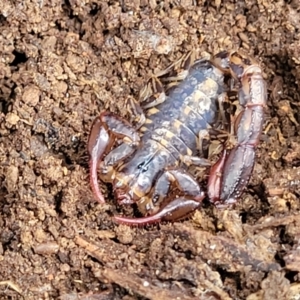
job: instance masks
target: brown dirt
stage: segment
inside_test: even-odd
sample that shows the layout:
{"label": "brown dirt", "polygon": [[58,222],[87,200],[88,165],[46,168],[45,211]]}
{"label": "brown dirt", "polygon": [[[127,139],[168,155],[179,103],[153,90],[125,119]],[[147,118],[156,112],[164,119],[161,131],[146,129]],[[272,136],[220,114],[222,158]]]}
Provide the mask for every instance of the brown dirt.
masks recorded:
{"label": "brown dirt", "polygon": [[[215,299],[299,299],[300,281],[300,202],[300,137],[299,133],[300,111],[299,91],[300,73],[300,7],[298,1],[239,0],[235,1],[170,0],[162,1],[150,0],[96,1],[69,0],[25,1],[0,1],[0,143],[0,229],[0,299],[7,299]],[[208,53],[243,48],[261,62],[268,87],[268,105],[266,125],[257,153],[257,161],[250,184],[237,206],[231,210],[218,210],[210,206],[197,211],[193,218],[186,221],[143,228],[133,228],[115,225],[111,220],[111,214],[117,210],[113,199],[103,206],[95,202],[88,183],[87,137],[92,120],[105,108],[124,116],[124,101],[129,94],[135,98],[151,74],[163,69],[192,49]]]}

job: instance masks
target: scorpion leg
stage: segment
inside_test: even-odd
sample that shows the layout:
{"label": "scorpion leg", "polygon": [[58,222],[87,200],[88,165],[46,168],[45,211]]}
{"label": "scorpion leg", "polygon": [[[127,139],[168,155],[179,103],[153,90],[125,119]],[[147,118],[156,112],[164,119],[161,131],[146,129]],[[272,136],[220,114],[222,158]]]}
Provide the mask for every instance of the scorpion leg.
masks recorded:
{"label": "scorpion leg", "polygon": [[[159,105],[165,101],[166,97],[165,91],[173,86],[178,84],[178,81],[181,81],[185,79],[188,73],[189,68],[193,63],[195,59],[195,52],[191,50],[187,55],[183,56],[177,61],[170,65],[169,67],[162,71],[158,72],[150,78],[148,82],[145,86],[141,91],[139,97],[141,102],[141,106],[146,109]],[[169,82],[165,90],[163,86],[162,82]],[[165,77],[162,76],[168,75],[169,75]],[[164,78],[159,79],[160,77]]]}
{"label": "scorpion leg", "polygon": [[123,139],[125,146],[122,144],[107,155],[106,160],[104,165],[113,165],[122,160],[135,151],[140,139],[138,134],[132,126],[128,122],[109,112],[103,112],[94,120],[89,137],[88,144],[88,150],[90,158],[90,180],[92,189],[97,199],[101,203],[105,203],[104,197],[99,188],[98,183],[97,168],[106,151],[108,151],[113,146],[115,139]]}
{"label": "scorpion leg", "polygon": [[162,81],[167,82],[176,82],[184,80],[188,74],[188,71],[195,61],[196,53],[195,51],[190,51],[185,55],[180,58],[180,59],[176,61],[167,68],[164,70],[156,74],[157,78],[165,75],[168,74],[168,76],[167,77],[162,79]]}
{"label": "scorpion leg", "polygon": [[[146,206],[147,212],[150,213],[150,216],[139,218],[130,218],[118,216],[114,216],[114,220],[120,223],[130,225],[144,225],[154,223],[161,221],[173,221],[181,219],[187,216],[200,206],[202,201],[205,197],[205,193],[201,189],[198,183],[187,173],[180,169],[173,170],[166,170],[158,179],[154,187],[152,199]],[[171,188],[176,186],[180,192],[181,197],[175,198],[167,199]]]}
{"label": "scorpion leg", "polygon": [[156,76],[152,76],[148,82],[145,86],[141,91],[139,96],[143,109],[147,109],[158,105],[164,102],[166,98],[166,97],[163,86],[160,80]]}
{"label": "scorpion leg", "polygon": [[[140,103],[131,97],[126,100],[128,110],[133,113],[133,115],[139,117],[137,129],[143,124],[143,121],[140,120],[145,120],[145,116],[142,109],[148,109],[156,106],[164,102],[166,98],[165,89],[161,81],[168,81],[166,82],[175,81],[179,81],[184,80],[188,73],[188,71],[194,60],[195,52],[191,52],[184,56],[180,59],[164,70],[159,72],[152,76],[150,78],[147,83],[144,87],[140,92],[139,97]],[[167,74],[172,72],[176,72],[176,76],[170,76],[166,78],[158,79]],[[176,70],[180,67],[180,72]],[[136,121],[136,117],[135,119],[132,121]]]}
{"label": "scorpion leg", "polygon": [[137,131],[145,122],[146,118],[142,108],[136,99],[132,98],[133,97],[128,97],[126,100],[126,104],[127,110],[130,114],[130,123],[134,125],[133,126]]}
{"label": "scorpion leg", "polygon": [[202,157],[208,158],[209,156],[209,152],[210,136],[209,132],[207,129],[203,129],[202,131],[201,129],[198,135],[197,142],[197,148],[199,152],[199,156]]}
{"label": "scorpion leg", "polygon": [[191,165],[199,167],[209,167],[211,166],[211,162],[208,159],[196,156],[184,155],[183,157],[182,155],[181,161],[188,166],[192,166]]}
{"label": "scorpion leg", "polygon": [[229,132],[230,131],[231,119],[231,114],[230,109],[232,105],[229,101],[227,97],[227,93],[222,93],[218,98],[219,108],[222,127],[225,131]]}

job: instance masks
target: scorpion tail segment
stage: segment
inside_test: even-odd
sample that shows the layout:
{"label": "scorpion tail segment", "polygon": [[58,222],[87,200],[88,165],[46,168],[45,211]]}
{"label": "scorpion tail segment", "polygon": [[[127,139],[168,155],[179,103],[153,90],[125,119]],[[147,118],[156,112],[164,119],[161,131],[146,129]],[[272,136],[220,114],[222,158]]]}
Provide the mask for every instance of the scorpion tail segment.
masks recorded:
{"label": "scorpion tail segment", "polygon": [[147,217],[139,218],[130,218],[118,216],[114,216],[114,220],[118,223],[122,224],[131,225],[143,226],[143,225],[159,223],[161,221],[174,221],[182,219],[186,217],[192,213],[196,209],[201,206],[201,201],[203,200],[204,196],[195,200],[182,197],[177,198],[170,202],[164,207],[155,214]]}
{"label": "scorpion tail segment", "polygon": [[88,150],[90,158],[89,164],[90,166],[90,181],[92,189],[97,199],[101,203],[105,203],[104,197],[100,190],[98,185],[98,181],[97,170],[98,164],[104,153],[109,143],[109,135],[107,131],[103,126],[101,122],[100,118],[96,118],[93,123],[88,142]]}
{"label": "scorpion tail segment", "polygon": [[220,198],[221,190],[221,186],[223,174],[223,171],[227,156],[227,152],[225,149],[217,162],[212,167],[210,171],[210,174],[208,182],[208,189],[207,193],[209,198],[209,202],[217,204],[219,202]]}

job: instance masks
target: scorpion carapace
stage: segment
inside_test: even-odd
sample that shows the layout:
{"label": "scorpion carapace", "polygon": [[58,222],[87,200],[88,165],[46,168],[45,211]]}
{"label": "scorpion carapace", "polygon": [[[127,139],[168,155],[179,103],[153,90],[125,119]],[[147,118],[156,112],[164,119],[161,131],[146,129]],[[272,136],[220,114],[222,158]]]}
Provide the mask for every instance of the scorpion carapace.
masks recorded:
{"label": "scorpion carapace", "polygon": [[173,221],[184,218],[200,206],[206,194],[194,177],[188,171],[190,165],[207,166],[209,161],[204,157],[203,136],[208,136],[211,129],[224,129],[227,121],[221,104],[228,90],[223,78],[230,76],[238,85],[238,93],[240,112],[232,122],[236,139],[230,150],[225,146],[218,162],[211,168],[207,191],[210,201],[219,206],[232,204],[240,197],[250,178],[254,164],[255,148],[259,141],[262,129],[266,102],[266,88],[259,65],[246,56],[236,52],[221,52],[209,60],[197,60],[181,76],[181,80],[177,85],[173,85],[166,93],[150,102],[147,100],[145,116],[142,109],[136,102],[132,103],[135,112],[141,112],[140,120],[136,128],[127,121],[109,112],[103,112],[95,120],[92,126],[88,144],[90,159],[90,171],[91,185],[98,202],[105,203],[104,198],[98,186],[97,174],[98,170],[102,181],[112,183],[114,194],[120,204],[137,204],[140,211],[145,217],[140,218],[114,217],[117,222],[131,225],[154,223],[162,220]]}

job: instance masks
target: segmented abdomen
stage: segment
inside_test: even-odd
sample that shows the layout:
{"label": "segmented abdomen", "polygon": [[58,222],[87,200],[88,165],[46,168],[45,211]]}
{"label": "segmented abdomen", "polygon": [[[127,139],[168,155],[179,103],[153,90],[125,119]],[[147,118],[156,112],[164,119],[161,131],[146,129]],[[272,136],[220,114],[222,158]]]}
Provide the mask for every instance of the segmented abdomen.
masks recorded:
{"label": "segmented abdomen", "polygon": [[223,91],[223,73],[212,65],[209,61],[200,61],[192,66],[187,77],[178,85],[168,91],[166,100],[162,104],[150,109],[146,113],[146,122],[141,129],[143,133],[143,141],[144,143],[150,139],[155,141],[168,151],[173,158],[178,161],[182,155],[195,155],[197,148],[197,141],[200,130],[207,129],[215,124],[218,114],[218,97]]}

